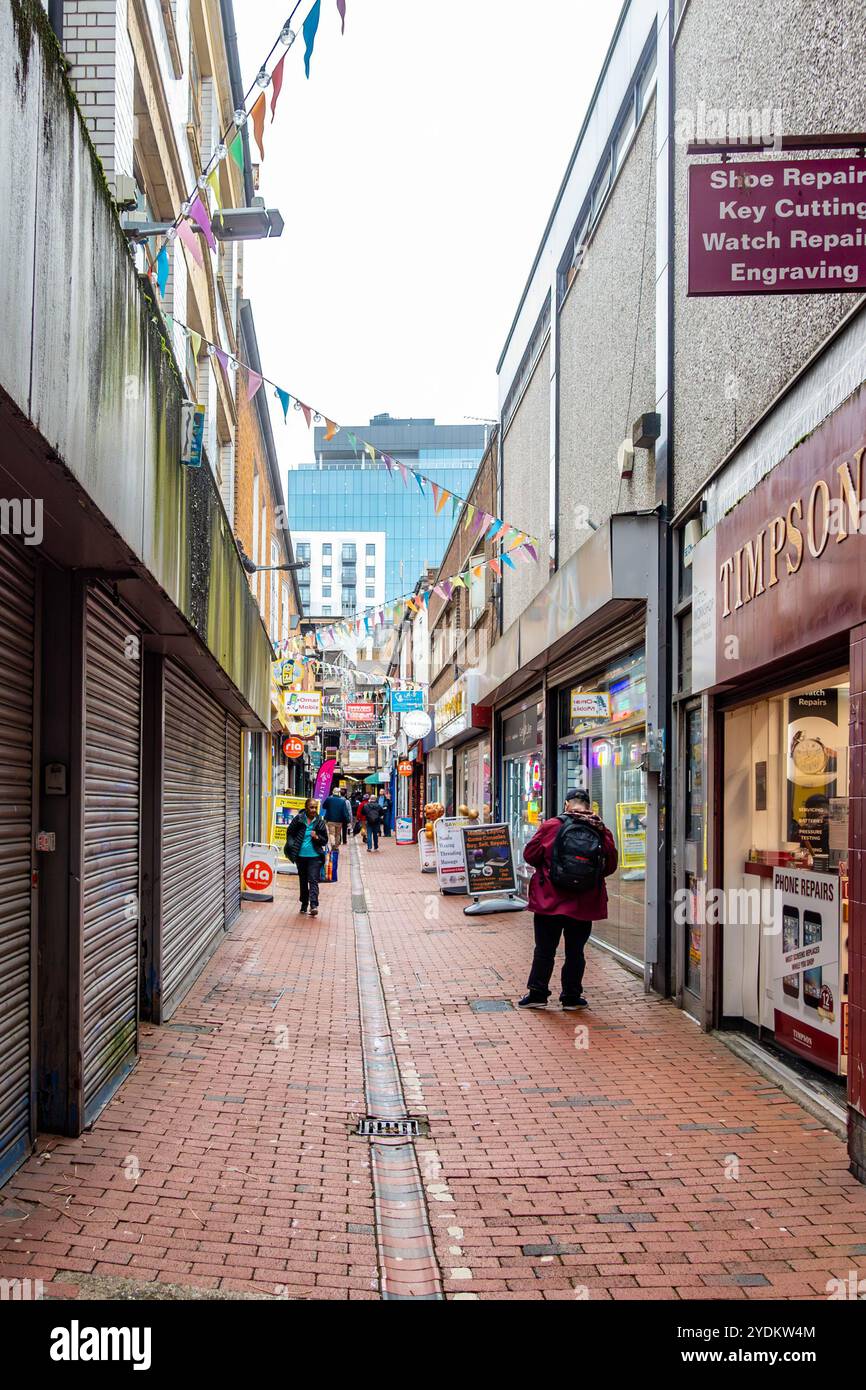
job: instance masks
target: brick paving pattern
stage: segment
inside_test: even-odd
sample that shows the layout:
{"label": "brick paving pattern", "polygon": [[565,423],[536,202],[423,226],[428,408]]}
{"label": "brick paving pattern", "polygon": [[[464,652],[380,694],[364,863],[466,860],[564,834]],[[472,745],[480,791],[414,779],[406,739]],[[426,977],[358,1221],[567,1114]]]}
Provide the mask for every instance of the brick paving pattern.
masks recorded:
{"label": "brick paving pattern", "polygon": [[[591,1007],[581,1013],[517,1011],[532,948],[528,915],[464,918],[461,898],[442,898],[418,868],[417,849],[385,840],[379,855],[358,854],[403,1095],[410,1114],[429,1118],[430,1134],[414,1142],[445,1297],[461,1299],[824,1299],[828,1279],[866,1274],[866,1190],[850,1177],[843,1142],[670,1004],[644,995],[640,983],[600,950],[590,951],[586,987]],[[314,921],[296,915],[293,880],[281,880],[274,905],[250,904],[168,1026],[143,1028],[140,1064],[88,1133],[77,1140],[42,1135],[38,1150],[0,1192],[0,1277],[43,1279],[48,1297],[90,1296],[94,1286],[161,1285],[225,1296],[368,1299],[412,1285],[411,1269],[380,1269],[376,1225],[401,1182],[414,1186],[412,1171],[388,1167],[399,1148],[351,1136],[352,1122],[366,1111],[351,889],[346,855],[339,884],[322,887],[322,914]],[[380,1258],[399,1256],[388,1236]]]}

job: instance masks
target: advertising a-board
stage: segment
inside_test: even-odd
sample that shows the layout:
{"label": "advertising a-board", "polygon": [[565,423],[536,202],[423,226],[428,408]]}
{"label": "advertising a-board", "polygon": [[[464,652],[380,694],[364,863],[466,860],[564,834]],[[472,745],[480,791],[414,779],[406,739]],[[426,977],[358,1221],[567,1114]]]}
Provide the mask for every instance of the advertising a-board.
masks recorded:
{"label": "advertising a-board", "polygon": [[464,825],[461,830],[466,874],[467,891],[473,896],[490,893],[501,894],[517,892],[517,886],[509,826],[505,822],[485,825]]}
{"label": "advertising a-board", "polygon": [[274,844],[247,842],[243,844],[241,876],[243,897],[252,900],[273,901],[272,889],[277,870],[277,850]]}
{"label": "advertising a-board", "polygon": [[446,818],[442,817],[435,822],[434,835],[437,879],[442,893],[467,893],[467,878],[461,830],[465,825],[470,824],[465,818]]}

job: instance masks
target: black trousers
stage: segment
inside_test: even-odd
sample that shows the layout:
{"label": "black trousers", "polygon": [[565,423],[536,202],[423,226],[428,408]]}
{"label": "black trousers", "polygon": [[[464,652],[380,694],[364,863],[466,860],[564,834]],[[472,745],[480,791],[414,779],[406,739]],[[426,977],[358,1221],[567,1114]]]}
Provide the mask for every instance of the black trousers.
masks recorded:
{"label": "black trousers", "polygon": [[318,855],[314,857],[299,857],[296,861],[299,879],[300,901],[302,907],[319,908],[319,885],[322,862]]}
{"label": "black trousers", "polygon": [[584,947],[591,933],[592,922],[572,919],[561,915],[545,915],[535,913],[534,918],[535,949],[528,983],[529,991],[547,999],[550,993],[549,986],[560,938],[564,934],[565,957],[561,973],[561,1000],[573,1001],[580,997],[585,967]]}

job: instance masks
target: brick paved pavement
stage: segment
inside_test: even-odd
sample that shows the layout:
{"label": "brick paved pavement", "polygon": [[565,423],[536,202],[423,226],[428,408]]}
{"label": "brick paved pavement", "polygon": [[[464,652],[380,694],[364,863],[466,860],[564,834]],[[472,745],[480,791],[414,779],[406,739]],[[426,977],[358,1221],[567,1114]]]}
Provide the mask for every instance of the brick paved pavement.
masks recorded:
{"label": "brick paved pavement", "polygon": [[[475,1010],[472,1004],[516,1002],[527,974],[531,935],[528,916],[463,918],[461,899],[443,899],[417,868],[417,850],[388,840],[379,855],[358,855],[403,1089],[411,1113],[430,1118],[430,1135],[415,1144],[446,1297],[467,1299],[819,1298],[829,1278],[866,1273],[866,1191],[848,1175],[843,1143],[669,1004],[644,996],[640,984],[599,950],[591,952],[586,984],[591,1008],[581,1014]],[[323,915],[314,922],[294,915],[294,892],[283,880],[275,905],[245,905],[243,915],[168,1026],[143,1029],[140,1064],[88,1134],[75,1141],[44,1135],[35,1154],[0,1192],[0,1277],[43,1278],[48,1295],[71,1296],[131,1280],[228,1295],[355,1299],[380,1297],[369,1141],[349,1136],[351,1119],[366,1109],[349,874],[322,889]]]}

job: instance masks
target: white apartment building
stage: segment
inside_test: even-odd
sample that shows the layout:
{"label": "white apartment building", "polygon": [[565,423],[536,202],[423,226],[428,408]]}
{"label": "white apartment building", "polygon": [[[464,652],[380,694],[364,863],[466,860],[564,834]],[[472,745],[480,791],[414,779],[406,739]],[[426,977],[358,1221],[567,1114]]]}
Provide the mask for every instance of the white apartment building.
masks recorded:
{"label": "white apartment building", "polygon": [[313,617],[345,617],[383,604],[385,597],[386,532],[342,531],[292,531],[292,538],[295,556],[305,567],[297,572],[303,612]]}

